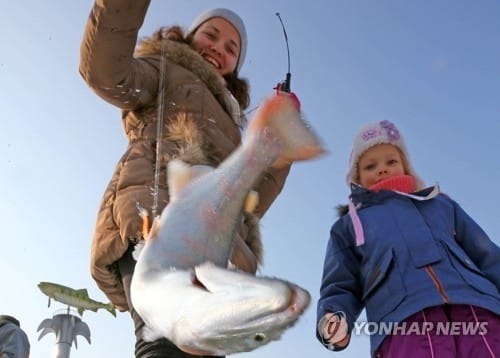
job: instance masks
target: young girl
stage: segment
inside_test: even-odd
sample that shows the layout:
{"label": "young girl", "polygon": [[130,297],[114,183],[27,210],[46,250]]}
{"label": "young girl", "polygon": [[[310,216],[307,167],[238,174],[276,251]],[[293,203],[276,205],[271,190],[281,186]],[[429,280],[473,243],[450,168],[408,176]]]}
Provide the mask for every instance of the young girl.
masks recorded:
{"label": "young girl", "polygon": [[[138,206],[152,211],[152,215],[159,215],[168,202],[168,191],[166,177],[166,164],[170,159],[178,157],[191,164],[207,164],[215,167],[232,153],[241,142],[241,129],[246,125],[242,111],[249,106],[249,87],[247,81],[239,77],[247,49],[247,36],[243,20],[231,10],[221,8],[209,10],[199,15],[185,32],[178,26],[160,28],[152,35],[137,42],[138,33],[150,4],[150,0],[96,0],[87,22],[81,47],[80,74],[98,96],[122,110],[121,120],[129,143],[117,166],[106,190],[99,210],[91,250],[91,273],[99,287],[120,311],[130,311],[135,324],[136,338],[135,357],[190,357],[164,338],[150,343],[142,339],[143,322],[130,303],[130,284],[135,265],[131,254],[135,243],[142,238],[142,221],[139,215]],[[258,222],[281,191],[290,169],[289,163],[280,168],[268,170],[255,190],[259,193],[259,204],[253,214],[246,215],[235,240],[231,261],[236,267],[254,274],[262,256]],[[152,188],[156,189],[156,204],[152,193]],[[160,178],[158,188],[154,187],[156,178]]]}
{"label": "young girl", "polygon": [[[327,249],[317,311],[317,338],[329,349],[336,351],[344,349],[349,343],[354,324],[361,311],[366,308],[367,321],[371,324],[371,356],[381,357],[500,357],[500,248],[492,242],[478,224],[473,221],[454,200],[439,192],[438,186],[426,188],[411,165],[403,137],[394,124],[386,121],[365,125],[355,137],[349,165],[348,180],[352,190],[348,211],[333,225]],[[393,327],[388,333],[383,327]]]}

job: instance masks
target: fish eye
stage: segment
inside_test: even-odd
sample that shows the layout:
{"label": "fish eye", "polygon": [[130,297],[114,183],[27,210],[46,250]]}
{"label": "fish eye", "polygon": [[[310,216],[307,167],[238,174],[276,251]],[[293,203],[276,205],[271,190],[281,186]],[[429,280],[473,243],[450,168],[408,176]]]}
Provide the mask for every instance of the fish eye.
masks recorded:
{"label": "fish eye", "polygon": [[266,337],[265,334],[261,333],[256,333],[254,339],[256,339],[254,340],[258,342],[262,342],[264,341]]}

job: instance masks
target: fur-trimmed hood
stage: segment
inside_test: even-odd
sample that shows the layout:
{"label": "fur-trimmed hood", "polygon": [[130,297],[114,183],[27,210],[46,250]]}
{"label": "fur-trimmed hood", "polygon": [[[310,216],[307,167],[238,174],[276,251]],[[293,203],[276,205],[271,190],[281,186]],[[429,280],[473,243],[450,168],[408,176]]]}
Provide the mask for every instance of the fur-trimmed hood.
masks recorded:
{"label": "fur-trimmed hood", "polygon": [[246,124],[245,118],[236,99],[227,88],[225,79],[218,73],[205,61],[201,55],[192,49],[189,45],[175,41],[166,39],[160,40],[148,38],[140,42],[136,48],[134,55],[136,57],[160,57],[164,54],[165,58],[189,70],[198,76],[202,82],[206,85],[219,102],[231,116],[237,125],[241,128]]}
{"label": "fur-trimmed hood", "polygon": [[340,217],[341,217],[347,214],[348,212],[348,205],[342,204],[340,204],[335,207],[335,208],[337,212],[337,216]]}

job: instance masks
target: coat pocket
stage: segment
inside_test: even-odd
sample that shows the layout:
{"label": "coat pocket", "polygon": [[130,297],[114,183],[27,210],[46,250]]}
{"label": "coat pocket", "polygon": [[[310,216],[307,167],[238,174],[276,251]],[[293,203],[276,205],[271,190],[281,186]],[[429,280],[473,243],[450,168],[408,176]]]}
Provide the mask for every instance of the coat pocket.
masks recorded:
{"label": "coat pocket", "polygon": [[461,248],[444,241],[443,242],[443,246],[444,246],[451,264],[455,270],[468,285],[477,290],[488,295],[492,295],[497,298],[499,293],[498,289],[496,287],[475,264]]}
{"label": "coat pocket", "polygon": [[406,290],[398,264],[392,249],[385,253],[377,263],[363,275],[363,294],[362,298],[366,305],[367,317],[369,321],[378,321],[383,317],[394,310],[403,300],[406,296]]}

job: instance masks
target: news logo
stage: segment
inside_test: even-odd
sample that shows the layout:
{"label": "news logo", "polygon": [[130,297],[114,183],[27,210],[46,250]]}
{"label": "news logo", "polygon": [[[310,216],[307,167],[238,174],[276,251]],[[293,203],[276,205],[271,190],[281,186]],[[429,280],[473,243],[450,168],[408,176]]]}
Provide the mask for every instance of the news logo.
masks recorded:
{"label": "news logo", "polygon": [[335,343],[337,343],[344,339],[347,336],[348,332],[346,317],[345,313],[342,311],[338,311],[334,313],[329,313],[322,317],[318,323],[317,329],[320,334],[322,343],[330,349],[335,349]]}

